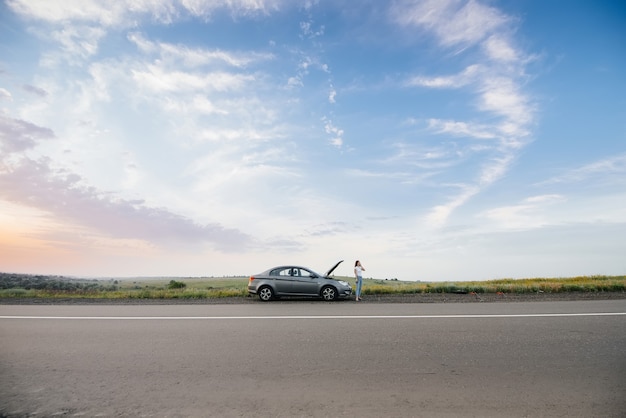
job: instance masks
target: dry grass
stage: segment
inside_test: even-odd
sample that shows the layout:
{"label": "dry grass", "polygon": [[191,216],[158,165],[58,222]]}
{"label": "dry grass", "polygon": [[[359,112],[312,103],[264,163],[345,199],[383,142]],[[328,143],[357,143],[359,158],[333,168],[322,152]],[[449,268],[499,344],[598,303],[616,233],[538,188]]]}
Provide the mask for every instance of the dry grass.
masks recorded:
{"label": "dry grass", "polygon": [[374,280],[364,281],[364,294],[417,293],[531,293],[540,292],[553,293],[577,291],[585,292],[620,291],[626,291],[626,276],[581,276],[572,278],[543,278],[521,279],[502,279],[486,281],[419,283]]}
{"label": "dry grass", "polygon": [[[367,295],[429,293],[523,293],[544,292],[548,293],[571,292],[626,292],[626,276],[582,276],[571,278],[504,279],[485,281],[450,282],[411,282],[390,280],[364,279],[363,294]],[[0,298],[70,298],[137,299],[204,299],[247,296],[247,278],[176,278],[176,280],[185,283],[186,287],[182,289],[168,289],[168,283],[172,278],[132,280],[116,280],[112,290],[109,281],[106,282],[107,286],[100,289],[81,290],[13,289],[0,289]],[[354,279],[342,277],[341,279],[354,283]]]}

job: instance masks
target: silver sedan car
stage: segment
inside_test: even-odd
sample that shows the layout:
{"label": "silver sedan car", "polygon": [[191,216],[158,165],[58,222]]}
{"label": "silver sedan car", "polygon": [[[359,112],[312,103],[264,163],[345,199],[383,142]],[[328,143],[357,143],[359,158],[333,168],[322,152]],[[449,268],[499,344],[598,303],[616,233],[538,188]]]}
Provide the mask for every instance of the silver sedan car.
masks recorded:
{"label": "silver sedan car", "polygon": [[248,292],[259,296],[260,300],[267,301],[283,296],[301,296],[320,297],[327,301],[333,301],[342,298],[348,298],[352,292],[352,287],[347,281],[331,279],[330,275],[343,260],[338,262],[324,275],[319,274],[308,268],[299,266],[281,266],[272,268],[250,277],[248,285]]}

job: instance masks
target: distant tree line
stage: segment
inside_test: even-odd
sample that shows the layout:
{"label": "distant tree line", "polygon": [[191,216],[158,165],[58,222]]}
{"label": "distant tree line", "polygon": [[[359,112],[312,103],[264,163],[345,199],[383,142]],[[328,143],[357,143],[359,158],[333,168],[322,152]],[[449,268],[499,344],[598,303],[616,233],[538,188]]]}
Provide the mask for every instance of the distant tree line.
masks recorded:
{"label": "distant tree line", "polygon": [[97,280],[69,278],[62,276],[34,275],[11,273],[0,273],[0,289],[24,289],[74,291],[117,290],[117,281],[112,281],[107,283],[103,283]]}

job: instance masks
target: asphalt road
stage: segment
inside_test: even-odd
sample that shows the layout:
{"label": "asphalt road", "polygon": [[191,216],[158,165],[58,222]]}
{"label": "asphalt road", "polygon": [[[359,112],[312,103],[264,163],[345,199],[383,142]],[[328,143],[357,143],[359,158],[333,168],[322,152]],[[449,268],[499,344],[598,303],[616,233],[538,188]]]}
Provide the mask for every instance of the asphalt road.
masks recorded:
{"label": "asphalt road", "polygon": [[68,306],[0,305],[0,417],[40,416],[253,417],[324,417],[328,416],[399,417],[626,417],[626,300],[601,301],[464,304],[374,304],[347,302],[332,303],[307,301],[236,305]]}

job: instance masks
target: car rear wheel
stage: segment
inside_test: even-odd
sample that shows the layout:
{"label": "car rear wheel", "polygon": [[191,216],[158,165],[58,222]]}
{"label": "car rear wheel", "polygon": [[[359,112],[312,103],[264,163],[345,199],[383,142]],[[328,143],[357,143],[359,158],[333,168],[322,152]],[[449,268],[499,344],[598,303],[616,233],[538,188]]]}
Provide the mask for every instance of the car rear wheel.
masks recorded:
{"label": "car rear wheel", "polygon": [[274,297],[274,292],[271,287],[267,286],[263,286],[258,292],[258,295],[261,301],[265,301],[264,302],[272,300]]}
{"label": "car rear wheel", "polygon": [[331,286],[327,286],[321,289],[321,297],[326,301],[334,301],[337,299],[338,293],[336,289]]}

